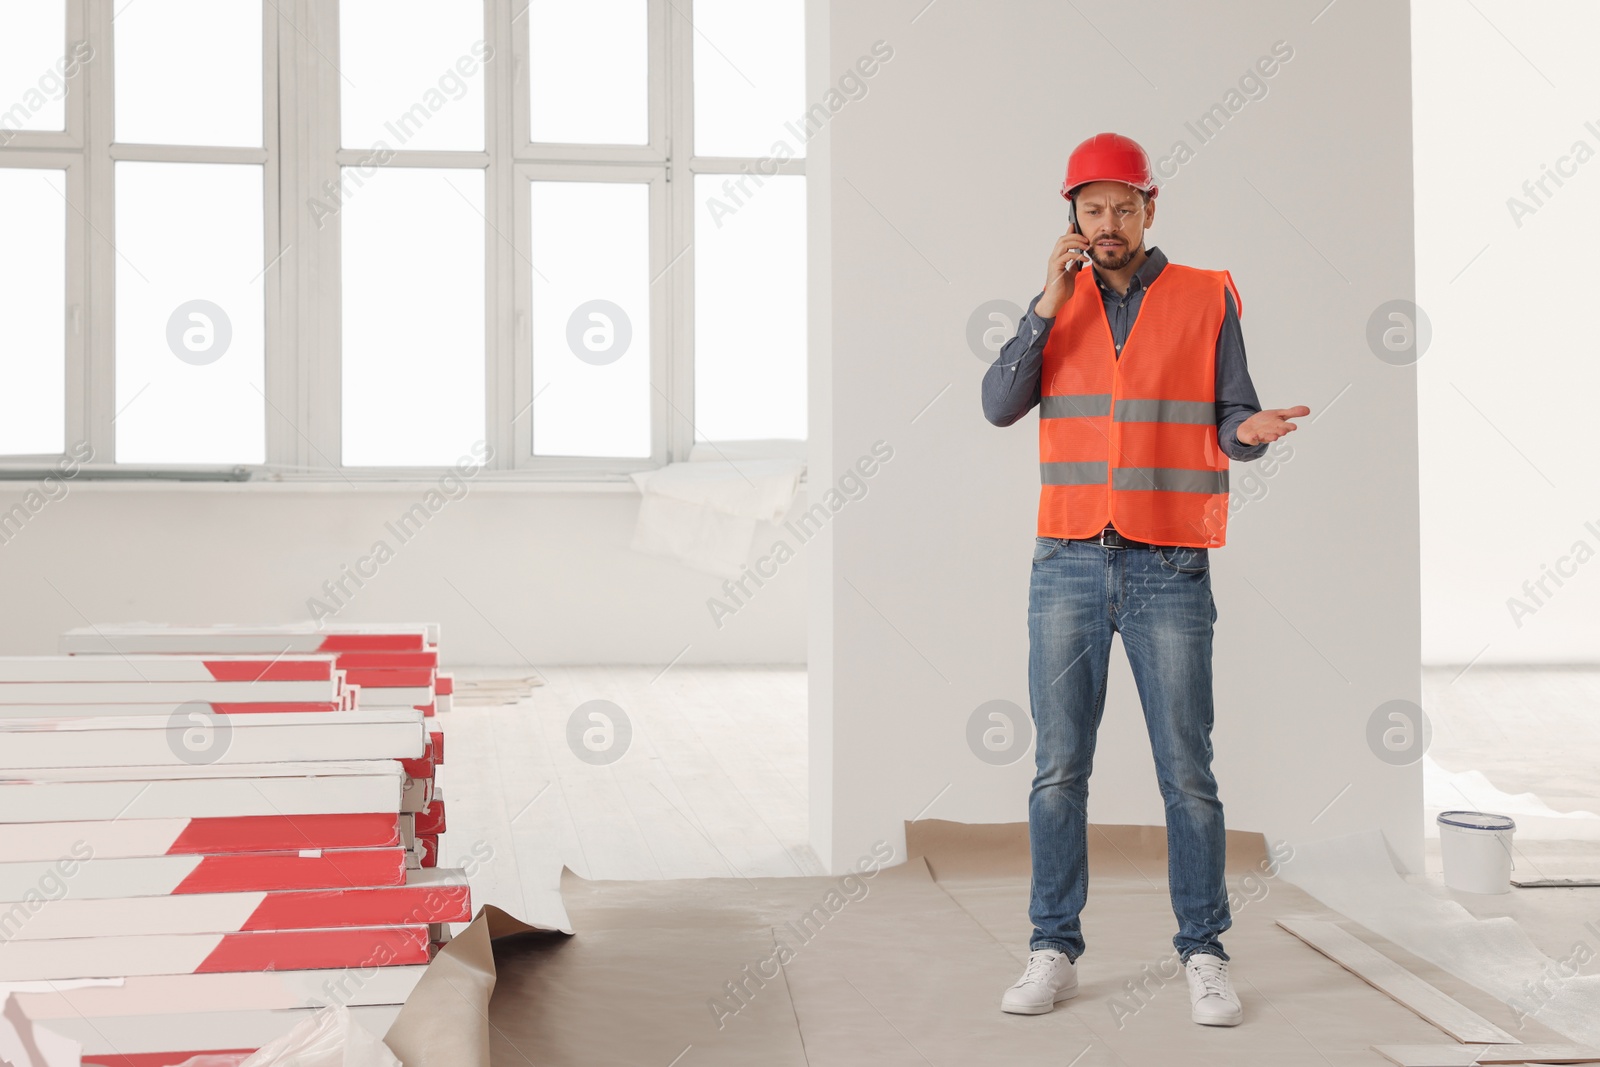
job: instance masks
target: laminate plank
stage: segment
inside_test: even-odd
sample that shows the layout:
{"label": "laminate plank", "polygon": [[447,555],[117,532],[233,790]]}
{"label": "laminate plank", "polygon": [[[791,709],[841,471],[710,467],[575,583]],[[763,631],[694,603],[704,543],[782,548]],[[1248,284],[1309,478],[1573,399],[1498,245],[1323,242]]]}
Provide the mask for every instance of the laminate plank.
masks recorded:
{"label": "laminate plank", "polygon": [[1486,1044],[1519,1045],[1519,1039],[1507,1033],[1335,924],[1323,921],[1299,919],[1277,919],[1277,925],[1459,1041]]}
{"label": "laminate plank", "polygon": [[1512,1046],[1440,1045],[1372,1045],[1373,1050],[1401,1067],[1478,1067],[1482,1065],[1521,1064],[1567,1064],[1600,1062],[1600,1050],[1570,1045],[1527,1044]]}

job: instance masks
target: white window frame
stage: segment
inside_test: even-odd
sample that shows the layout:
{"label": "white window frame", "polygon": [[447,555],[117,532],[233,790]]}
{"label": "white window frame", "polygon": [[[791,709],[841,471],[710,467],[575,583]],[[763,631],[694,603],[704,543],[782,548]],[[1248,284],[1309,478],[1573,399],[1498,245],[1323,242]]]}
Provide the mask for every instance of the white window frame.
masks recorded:
{"label": "white window frame", "polygon": [[[668,410],[668,395],[664,387],[671,373],[667,335],[669,299],[664,295],[667,239],[668,183],[663,168],[618,167],[585,163],[521,163],[516,163],[513,202],[517,246],[512,255],[515,286],[514,343],[510,348],[510,405],[502,404],[518,466],[525,470],[547,470],[560,475],[586,474],[602,476],[620,471],[645,470],[667,461],[668,450],[661,430]],[[651,452],[650,458],[546,457],[532,455],[532,428],[538,408],[533,389],[532,314],[531,183],[536,182],[567,181],[645,185],[648,189],[650,227],[648,260],[651,279],[649,317]]]}
{"label": "white window frame", "polygon": [[61,453],[13,454],[6,456],[7,464],[30,468],[52,466],[63,459],[76,443],[86,441],[82,398],[85,394],[84,374],[86,365],[85,282],[80,255],[75,258],[73,250],[85,248],[87,238],[86,195],[81,154],[71,151],[36,150],[32,148],[0,151],[0,170],[51,170],[64,172],[66,240],[65,317],[64,447]]}
{"label": "white window frame", "polygon": [[[67,80],[64,102],[64,131],[14,131],[0,146],[0,168],[61,170],[65,172],[66,227],[65,240],[65,339],[64,444],[62,453],[5,455],[3,465],[33,468],[52,466],[64,459],[77,443],[88,441],[85,410],[88,324],[86,320],[89,304],[86,283],[86,254],[90,229],[88,192],[84,151],[87,104],[87,80],[96,55]],[[87,39],[85,0],[66,0],[65,55]],[[0,101],[0,109],[11,105]]]}
{"label": "white window frame", "polygon": [[[263,145],[259,149],[114,144],[112,17],[121,0],[67,0],[67,45],[87,40],[94,54],[67,86],[65,132],[18,132],[0,150],[0,167],[51,167],[68,171],[66,447],[85,440],[94,451],[88,470],[135,478],[185,477],[345,483],[432,480],[444,467],[349,467],[341,465],[340,232],[337,215],[318,228],[309,205],[346,166],[366,161],[367,150],[340,147],[339,6],[331,0],[263,0]],[[693,144],[692,0],[649,0],[649,144],[632,146],[533,143],[529,137],[527,0],[484,0],[485,39],[496,57],[485,65],[485,146],[483,151],[397,151],[382,165],[475,168],[485,174],[485,420],[492,457],[481,479],[535,483],[626,483],[628,473],[688,458],[694,446],[694,177],[700,173],[737,175],[753,168],[757,158],[698,157],[674,148]],[[264,175],[265,388],[266,462],[258,466],[113,464],[115,404],[115,226],[113,172],[118,161],[259,163]],[[532,375],[529,183],[535,179],[648,183],[650,204],[652,445],[649,459],[533,456],[531,445]],[[63,455],[0,457],[0,470],[38,468]],[[761,174],[805,175],[805,159],[770,162]]]}

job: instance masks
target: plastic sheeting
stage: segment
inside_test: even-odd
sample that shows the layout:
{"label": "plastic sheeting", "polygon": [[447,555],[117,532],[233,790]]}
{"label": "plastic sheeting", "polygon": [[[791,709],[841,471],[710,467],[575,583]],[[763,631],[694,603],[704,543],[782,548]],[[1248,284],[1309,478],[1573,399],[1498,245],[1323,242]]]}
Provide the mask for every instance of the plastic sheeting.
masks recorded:
{"label": "plastic sheeting", "polygon": [[1517,921],[1507,916],[1478,919],[1459,903],[1439,897],[1399,876],[1380,831],[1371,831],[1296,845],[1294,857],[1282,867],[1282,876],[1323,903],[1410,952],[1511,1006],[1517,1023],[1530,1018],[1576,1042],[1600,1045],[1600,975],[1582,973],[1600,953],[1600,920],[1572,924],[1570,950],[1557,959],[1537,947]]}

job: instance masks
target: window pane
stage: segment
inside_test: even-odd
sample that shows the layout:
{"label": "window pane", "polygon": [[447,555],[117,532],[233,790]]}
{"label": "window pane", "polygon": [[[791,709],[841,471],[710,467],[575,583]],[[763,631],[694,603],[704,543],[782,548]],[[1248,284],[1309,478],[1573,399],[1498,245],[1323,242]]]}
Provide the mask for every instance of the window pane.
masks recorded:
{"label": "window pane", "polygon": [[65,57],[65,0],[8,0],[0,3],[0,110],[0,147],[18,130],[64,131],[66,80],[76,74],[81,62]]}
{"label": "window pane", "polygon": [[651,452],[649,186],[642,183],[531,182],[532,253],[533,451],[545,455],[648,458]]}
{"label": "window pane", "polygon": [[743,0],[694,0],[694,96],[695,154],[702,156],[764,156],[780,154],[775,147],[780,142],[788,147],[783,153],[796,158],[805,155],[804,40],[803,0],[765,0],[759,4]]}
{"label": "window pane", "polygon": [[531,139],[536,142],[631,144],[648,144],[648,9],[646,0],[531,0],[527,18],[530,50]]}
{"label": "window pane", "polygon": [[349,148],[383,147],[392,150],[481,150],[484,146],[486,61],[492,54],[484,40],[484,12],[482,2],[439,3],[435,0],[340,0],[340,34],[342,114],[342,144]]}
{"label": "window pane", "polygon": [[65,324],[66,171],[58,170],[0,169],[0,212],[5,218],[5,237],[0,242],[0,323],[4,323],[5,343],[0,348],[0,454],[60,453],[65,450]]}
{"label": "window pane", "polygon": [[[696,179],[695,294],[695,427],[698,440],[799,439],[806,438],[806,213],[804,176],[776,176],[749,190],[739,206],[723,186],[729,175],[699,175]],[[775,309],[783,328],[773,329],[773,294],[780,295],[782,307]]]}
{"label": "window pane", "polygon": [[116,252],[116,461],[137,463],[214,464],[259,463],[264,460],[263,219],[263,168],[253,165],[120,162],[115,168]]}
{"label": "window pane", "polygon": [[119,143],[178,144],[217,146],[262,146],[262,17],[260,0],[140,0],[119,5],[114,21],[115,81],[115,138]]}
{"label": "window pane", "polygon": [[484,178],[480,170],[387,168],[368,176],[347,173],[342,222],[343,334],[342,358],[343,464],[353,466],[434,466],[477,461],[472,447],[485,441],[485,262]]}

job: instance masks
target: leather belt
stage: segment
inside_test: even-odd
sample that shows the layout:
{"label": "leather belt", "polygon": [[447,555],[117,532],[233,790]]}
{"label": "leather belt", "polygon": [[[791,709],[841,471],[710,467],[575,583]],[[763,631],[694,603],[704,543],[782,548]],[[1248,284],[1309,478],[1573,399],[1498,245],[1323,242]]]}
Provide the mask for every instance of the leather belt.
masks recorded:
{"label": "leather belt", "polygon": [[1112,526],[1108,525],[1097,537],[1071,539],[1087,543],[1096,544],[1109,548],[1139,548],[1152,550],[1159,546],[1149,543],[1130,539],[1121,534]]}

